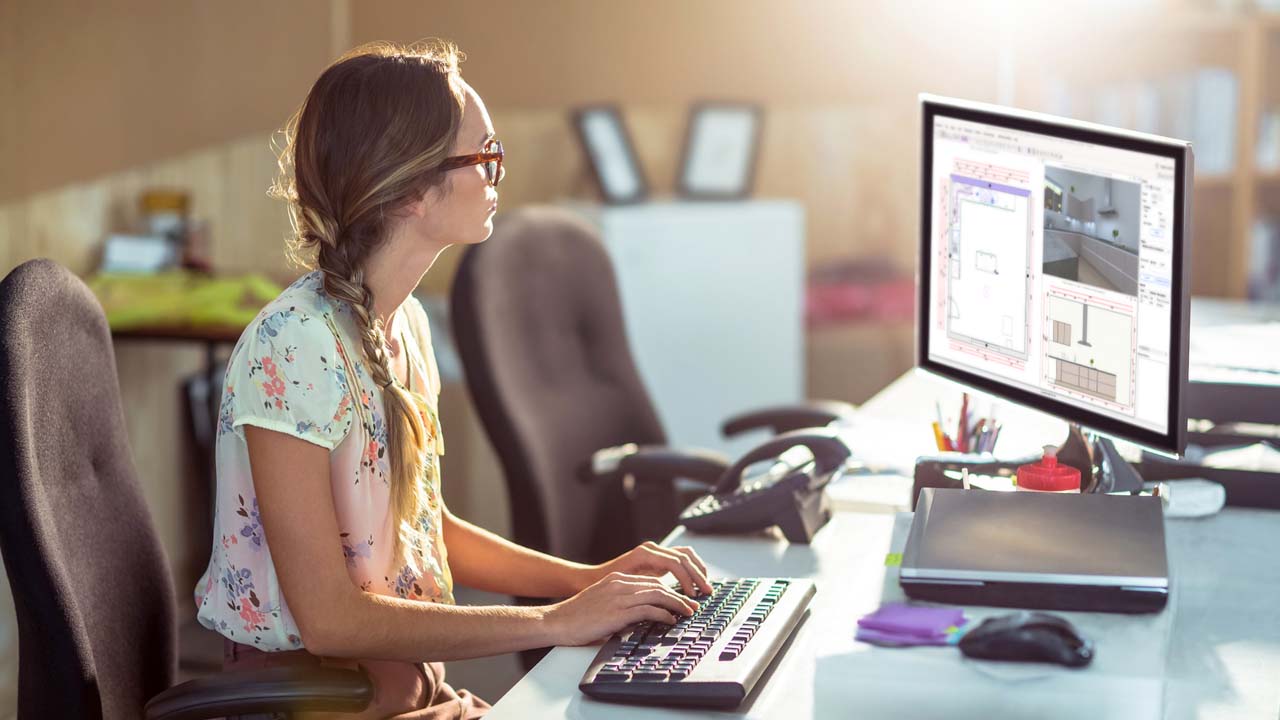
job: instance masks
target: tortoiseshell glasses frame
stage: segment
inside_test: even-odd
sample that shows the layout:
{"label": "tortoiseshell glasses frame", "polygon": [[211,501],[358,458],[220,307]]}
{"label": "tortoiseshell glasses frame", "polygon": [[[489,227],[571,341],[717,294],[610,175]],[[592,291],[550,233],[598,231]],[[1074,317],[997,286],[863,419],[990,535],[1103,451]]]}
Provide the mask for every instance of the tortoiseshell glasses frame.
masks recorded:
{"label": "tortoiseshell glasses frame", "polygon": [[473,154],[449,157],[444,159],[440,166],[441,172],[474,165],[482,165],[489,185],[496,187],[501,181],[506,173],[503,164],[504,155],[502,143],[496,139],[491,139],[485,144],[483,152]]}

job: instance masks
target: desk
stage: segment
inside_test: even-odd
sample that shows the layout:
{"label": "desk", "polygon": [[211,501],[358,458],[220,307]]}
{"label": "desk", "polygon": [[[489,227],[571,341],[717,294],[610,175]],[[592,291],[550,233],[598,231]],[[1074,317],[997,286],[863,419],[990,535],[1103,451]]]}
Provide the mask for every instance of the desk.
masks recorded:
{"label": "desk", "polygon": [[[1157,615],[1127,616],[1092,613],[1064,613],[1095,639],[1099,653],[1093,665],[1081,671],[1045,666],[1013,666],[967,661],[952,648],[882,649],[852,641],[856,620],[882,602],[902,598],[892,569],[884,567],[884,555],[905,538],[906,514],[890,512],[854,512],[837,502],[837,514],[810,546],[790,545],[773,532],[751,537],[698,536],[678,528],[667,541],[694,545],[715,576],[795,576],[816,578],[819,590],[808,616],[738,713],[745,717],[970,717],[1159,718],[1275,717],[1280,709],[1280,624],[1280,565],[1273,556],[1280,543],[1280,512],[1229,508],[1211,519],[1167,521],[1172,590],[1169,608]],[[489,718],[557,718],[724,717],[726,713],[605,704],[584,697],[576,686],[597,648],[556,648],[496,704]],[[917,427],[903,442],[909,416],[933,407],[930,397],[955,390],[946,382],[908,373],[863,407],[859,418],[866,447],[897,446],[900,452],[923,442],[928,449],[932,434]],[[1042,443],[1040,432],[1066,426],[1034,411],[1005,406],[1002,417],[1019,442]],[[1006,609],[966,608],[972,618],[1002,612]],[[910,485],[903,483],[903,503]]]}

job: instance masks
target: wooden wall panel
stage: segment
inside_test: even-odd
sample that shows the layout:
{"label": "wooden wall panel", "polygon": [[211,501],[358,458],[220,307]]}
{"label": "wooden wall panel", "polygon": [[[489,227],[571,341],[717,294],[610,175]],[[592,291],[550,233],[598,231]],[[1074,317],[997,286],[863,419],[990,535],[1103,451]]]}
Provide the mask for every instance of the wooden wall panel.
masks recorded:
{"label": "wooden wall panel", "polygon": [[17,178],[0,183],[0,202],[204,148],[284,121],[330,57],[330,13],[327,5],[303,0],[264,3],[242,0],[214,3],[174,3],[113,0],[86,3],[75,0],[6,0],[0,30],[10,41],[8,72],[0,73],[9,82],[12,106],[18,108],[14,135],[21,139],[3,156],[21,170]]}
{"label": "wooden wall panel", "polygon": [[[582,0],[530,3],[519,0],[492,0],[480,6],[461,0],[424,3],[408,0],[353,4],[352,42],[386,39],[406,42],[433,35],[455,40],[468,55],[463,72],[498,107],[555,107],[602,100],[620,100],[641,105],[685,103],[710,95],[745,98],[776,103],[848,103],[914,96],[918,90],[948,87],[966,94],[989,95],[998,43],[981,41],[992,36],[996,25],[980,4],[955,5],[919,0],[877,3],[819,0],[785,4],[770,0],[653,0],[641,3]],[[984,3],[993,8],[1006,8],[1006,3]]]}
{"label": "wooden wall panel", "polygon": [[211,224],[210,230],[213,241],[213,260],[216,267],[238,272],[245,272],[260,269],[291,273],[299,272],[286,264],[284,253],[284,241],[290,230],[285,206],[281,202],[268,197],[267,192],[277,172],[275,156],[271,148],[268,133],[258,133],[238,139],[225,148],[225,182],[223,190],[224,205],[220,214]]}
{"label": "wooden wall panel", "polygon": [[0,202],[19,193],[18,181],[19,167],[16,161],[19,143],[18,128],[18,94],[16,72],[18,61],[17,40],[18,28],[12,20],[16,15],[17,0],[0,0]]}
{"label": "wooden wall panel", "polygon": [[8,206],[0,205],[0,269],[5,275],[13,267],[27,259],[31,249],[25,242],[26,206],[16,204]]}

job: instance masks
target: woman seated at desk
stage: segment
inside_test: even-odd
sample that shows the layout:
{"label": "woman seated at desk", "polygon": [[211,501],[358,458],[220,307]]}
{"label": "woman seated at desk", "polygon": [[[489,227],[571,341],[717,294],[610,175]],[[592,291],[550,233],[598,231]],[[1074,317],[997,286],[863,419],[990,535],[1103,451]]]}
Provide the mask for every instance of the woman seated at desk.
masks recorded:
{"label": "woman seated at desk", "polygon": [[[439,460],[444,450],[436,402],[440,386],[425,313],[411,293],[442,251],[453,243],[481,243],[491,234],[504,155],[481,97],[460,77],[455,47],[436,42],[414,48],[380,44],[350,52],[322,73],[288,127],[276,193],[287,201],[296,233],[291,250],[315,253],[316,268],[274,299],[244,332],[229,360],[219,416],[216,450],[217,491],[214,552],[195,593],[201,623],[226,637],[226,667],[322,664],[364,668],[375,687],[374,704],[358,717],[478,717],[489,705],[444,683],[441,662],[552,645],[587,644],[641,620],[669,623],[696,610],[694,601],[665,587],[657,578],[671,571],[689,596],[710,590],[704,564],[691,549],[646,543],[601,566],[569,562],[516,545],[453,515],[441,500]],[[453,604],[454,581],[495,593],[569,599],[543,607],[461,607]]]}

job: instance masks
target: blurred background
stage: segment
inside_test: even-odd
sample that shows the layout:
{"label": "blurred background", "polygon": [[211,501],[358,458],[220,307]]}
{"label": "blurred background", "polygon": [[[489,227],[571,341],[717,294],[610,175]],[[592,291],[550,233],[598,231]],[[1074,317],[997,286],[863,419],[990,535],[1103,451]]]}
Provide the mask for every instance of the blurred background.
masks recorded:
{"label": "blurred background", "polygon": [[[180,265],[203,276],[226,279],[252,314],[301,271],[285,261],[286,212],[265,193],[277,170],[271,140],[326,65],[349,48],[371,40],[451,39],[468,55],[461,72],[485,100],[507,154],[500,213],[531,204],[559,204],[595,212],[602,199],[571,118],[575,108],[606,103],[616,107],[631,137],[652,206],[671,207],[676,196],[691,108],[706,101],[744,101],[760,108],[763,122],[748,197],[734,202],[785,204],[803,269],[798,382],[802,395],[862,402],[912,365],[913,281],[919,217],[918,93],[927,92],[1004,104],[1193,140],[1197,156],[1191,258],[1193,295],[1268,301],[1280,300],[1280,2],[1234,0],[1095,2],[771,2],[764,0],[650,0],[646,2],[330,0],[167,2],[0,0],[0,274],[31,258],[50,257],[88,280],[106,303],[116,292],[100,271],[145,247],[144,238],[178,231],[185,242]],[[169,556],[183,613],[208,556],[207,513],[208,470],[198,418],[200,379],[217,370],[231,346],[218,334],[121,327],[115,348],[131,447],[153,518]],[[444,463],[446,498],[454,511],[502,534],[511,527],[501,474],[444,346],[444,418],[451,450]],[[9,595],[0,595],[0,718],[12,712],[16,690],[16,632]],[[442,311],[459,255],[455,248],[428,273],[418,293],[433,311]],[[494,701],[515,678],[514,664],[493,664],[462,682]],[[83,589],[109,602],[110,589]]]}

